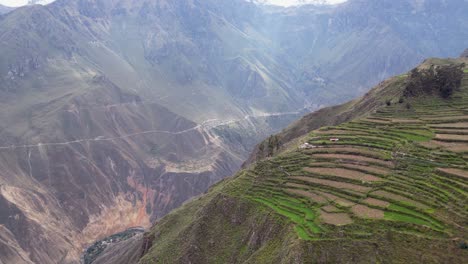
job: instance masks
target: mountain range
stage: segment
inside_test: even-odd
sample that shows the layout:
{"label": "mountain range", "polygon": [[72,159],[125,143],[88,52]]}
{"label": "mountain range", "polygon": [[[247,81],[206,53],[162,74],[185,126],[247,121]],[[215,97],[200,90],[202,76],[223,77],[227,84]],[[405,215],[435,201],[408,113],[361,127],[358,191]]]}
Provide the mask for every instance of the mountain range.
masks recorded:
{"label": "mountain range", "polygon": [[467,16],[468,4],[464,1],[386,1],[352,0],[337,6],[303,6],[286,8],[258,5],[242,0],[175,1],[153,0],[59,0],[47,6],[36,5],[21,7],[0,17],[0,121],[0,237],[0,260],[7,263],[77,263],[83,248],[98,239],[134,226],[147,227],[192,197],[202,194],[213,184],[237,171],[256,144],[310,110],[344,101],[366,92],[368,88],[391,75],[402,73],[429,56],[451,57],[468,46]]}
{"label": "mountain range", "polygon": [[[298,121],[279,135],[284,145],[271,156],[257,161],[232,177],[213,186],[207,193],[166,216],[144,236],[117,246],[128,251],[116,251],[112,245],[105,249],[103,256],[92,263],[348,263],[464,263],[468,259],[466,221],[467,217],[466,200],[468,135],[467,131],[468,77],[467,58],[459,59],[429,59],[413,71],[384,81],[364,96],[339,106],[325,108]],[[439,94],[440,80],[447,73],[454,78],[453,94],[448,98]],[[432,90],[412,85],[418,80],[438,83]],[[417,73],[437,69],[435,77],[426,76],[421,79]],[[330,122],[326,116],[350,116],[335,120]],[[417,88],[423,88],[423,93],[409,94]],[[297,135],[288,140],[283,135]],[[299,134],[298,127],[306,128]]]}

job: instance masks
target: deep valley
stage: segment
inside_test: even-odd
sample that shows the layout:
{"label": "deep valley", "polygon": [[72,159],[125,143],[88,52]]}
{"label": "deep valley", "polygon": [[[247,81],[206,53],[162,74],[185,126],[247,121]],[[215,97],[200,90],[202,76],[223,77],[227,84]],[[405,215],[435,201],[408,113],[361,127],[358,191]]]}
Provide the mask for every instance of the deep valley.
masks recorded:
{"label": "deep valley", "polygon": [[[0,7],[0,263],[79,263],[84,249],[99,242],[91,263],[295,263],[316,258],[323,262],[351,260],[380,260],[412,243],[441,251],[428,261],[436,262],[453,252],[453,263],[467,256],[454,245],[466,242],[466,67],[459,90],[449,92],[450,101],[416,90],[403,94],[406,81],[418,88],[424,77],[410,79],[408,71],[423,62],[421,68],[465,63],[466,52],[458,59],[425,59],[455,57],[468,47],[468,3],[463,0],[389,1],[353,0],[337,5],[300,5],[287,8],[260,4],[244,0],[58,0],[48,5],[28,5],[16,8]],[[329,256],[338,246],[350,246],[343,237],[357,240],[362,256],[346,250],[335,258]],[[122,231],[126,239],[105,248],[101,244]],[[138,225],[148,232],[127,237],[125,231]],[[385,246],[382,255],[370,249],[382,240]],[[417,260],[407,251],[400,260]],[[216,233],[229,243],[217,243]],[[387,237],[404,242],[398,247]],[[331,137],[340,141],[331,145]]]}

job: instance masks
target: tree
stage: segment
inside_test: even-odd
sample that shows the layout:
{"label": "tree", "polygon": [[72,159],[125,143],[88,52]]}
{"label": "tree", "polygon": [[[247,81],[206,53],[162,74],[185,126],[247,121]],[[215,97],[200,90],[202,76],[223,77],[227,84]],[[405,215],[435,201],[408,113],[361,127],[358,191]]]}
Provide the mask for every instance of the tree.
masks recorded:
{"label": "tree", "polygon": [[264,142],[261,142],[259,146],[259,155],[257,156],[262,157],[264,156],[265,145],[264,147]]}
{"label": "tree", "polygon": [[274,152],[278,150],[279,150],[281,144],[280,143],[279,137],[277,135],[273,135],[268,138],[267,149],[268,147],[268,156],[273,156]]}
{"label": "tree", "polygon": [[460,64],[456,64],[437,66],[432,65],[427,69],[413,69],[407,82],[404,92],[404,97],[411,97],[423,94],[432,94],[437,93],[444,98],[450,98],[455,90],[460,87],[463,76],[463,68],[465,67],[464,63]]}
{"label": "tree", "polygon": [[466,65],[464,63],[457,65],[452,65],[444,67],[438,67],[436,70],[436,82],[439,88],[440,95],[444,98],[448,98],[452,96],[453,92],[461,86],[461,81],[463,77],[463,69]]}
{"label": "tree", "polygon": [[271,157],[273,155],[274,151],[273,136],[270,136],[268,139],[268,156]]}

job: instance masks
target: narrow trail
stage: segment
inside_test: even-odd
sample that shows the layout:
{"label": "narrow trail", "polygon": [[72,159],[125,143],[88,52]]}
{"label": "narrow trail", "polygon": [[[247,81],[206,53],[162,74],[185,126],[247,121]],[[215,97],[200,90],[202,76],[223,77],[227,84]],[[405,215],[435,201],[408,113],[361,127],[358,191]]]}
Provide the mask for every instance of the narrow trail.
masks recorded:
{"label": "narrow trail", "polygon": [[119,140],[143,135],[160,133],[162,134],[179,135],[194,131],[200,129],[207,131],[211,130],[215,128],[236,123],[237,123],[251,119],[260,118],[283,116],[290,115],[296,115],[300,114],[300,110],[295,112],[289,112],[267,113],[256,115],[246,115],[242,119],[222,121],[217,119],[213,119],[207,120],[198,125],[191,128],[179,131],[155,130],[151,130],[111,137],[98,136],[94,138],[82,139],[70,141],[32,144],[19,145],[1,146],[0,150],[6,150],[25,149],[45,147],[64,146],[74,144],[93,142],[101,142]]}

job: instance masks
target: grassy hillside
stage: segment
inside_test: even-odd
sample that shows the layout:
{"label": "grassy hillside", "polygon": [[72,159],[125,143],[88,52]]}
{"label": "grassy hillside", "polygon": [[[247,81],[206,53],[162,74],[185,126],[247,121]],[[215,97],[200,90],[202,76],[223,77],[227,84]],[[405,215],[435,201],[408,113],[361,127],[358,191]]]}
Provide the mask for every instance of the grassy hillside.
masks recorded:
{"label": "grassy hillside", "polygon": [[[38,263],[77,262],[83,247],[98,239],[133,226],[147,226],[192,197],[204,192],[211,184],[236,171],[257,141],[290,123],[305,106],[318,107],[353,97],[371,83],[415,65],[422,56],[449,56],[467,46],[466,13],[468,6],[463,0],[452,0],[450,4],[424,3],[416,10],[404,3],[392,1],[351,1],[346,5],[327,8],[310,12],[310,8],[279,9],[273,13],[246,0],[140,0],[65,0],[46,5],[24,6],[0,17],[0,178],[0,263]],[[372,100],[359,111],[351,104],[339,110],[345,114],[329,125],[335,125],[364,114],[385,102]],[[409,24],[401,28],[402,24],[385,18],[394,17]],[[325,124],[318,121],[313,130]]]}
{"label": "grassy hillside", "polygon": [[[364,115],[336,126],[326,126],[311,132],[290,144],[272,157],[256,163],[232,179],[223,181],[211,189],[208,194],[186,205],[162,220],[147,236],[151,245],[140,263],[177,263],[190,260],[194,263],[329,263],[337,262],[372,263],[463,263],[468,259],[467,241],[468,159],[468,75],[465,70],[460,88],[448,99],[435,95],[402,96],[410,81],[410,75],[396,76],[386,88],[373,90],[370,94],[386,94],[385,103]],[[419,69],[433,65],[442,65],[462,62],[451,60],[428,60]]]}
{"label": "grassy hillside", "polygon": [[[403,74],[383,81],[360,98],[348,102],[343,104],[324,108],[306,115],[299,120],[294,122],[275,136],[278,143],[276,147],[272,151],[268,148],[270,137],[258,144],[251,154],[249,158],[243,165],[245,167],[255,162],[268,157],[275,153],[280,152],[288,148],[289,145],[297,143],[297,139],[304,136],[313,130],[326,126],[338,125],[369,114],[386,105],[388,101],[398,101],[404,92],[403,88],[406,82],[407,74]],[[426,67],[425,65],[431,61],[428,61],[419,67]]]}

